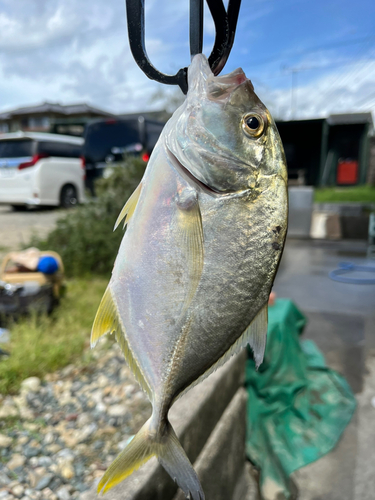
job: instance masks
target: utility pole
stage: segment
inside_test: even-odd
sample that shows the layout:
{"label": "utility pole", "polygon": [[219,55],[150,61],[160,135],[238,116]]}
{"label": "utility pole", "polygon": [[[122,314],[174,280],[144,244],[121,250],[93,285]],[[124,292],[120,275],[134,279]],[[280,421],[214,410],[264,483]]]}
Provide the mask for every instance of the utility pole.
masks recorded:
{"label": "utility pole", "polygon": [[297,77],[299,72],[304,70],[307,68],[301,67],[290,67],[284,66],[283,69],[286,72],[291,74],[291,118],[293,119],[297,118],[297,110],[298,112],[297,103],[297,97],[298,79]]}
{"label": "utility pole", "polygon": [[294,68],[293,68],[291,72],[292,78],[291,99],[291,117],[292,119],[296,118],[297,112],[297,80],[298,70]]}

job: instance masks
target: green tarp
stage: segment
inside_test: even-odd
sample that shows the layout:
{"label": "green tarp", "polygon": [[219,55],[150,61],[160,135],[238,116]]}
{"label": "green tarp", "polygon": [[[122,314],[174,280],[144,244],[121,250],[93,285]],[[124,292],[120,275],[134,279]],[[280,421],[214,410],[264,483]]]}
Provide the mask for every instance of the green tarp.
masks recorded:
{"label": "green tarp", "polygon": [[326,366],[324,358],[313,341],[307,340],[300,342],[300,337],[307,320],[291,301],[286,299],[278,299],[274,306],[269,307],[269,322],[267,344],[264,361],[257,372],[251,355],[246,363],[246,386],[248,393],[247,436],[246,449],[248,458],[260,471],[260,487],[261,495],[264,500],[281,500],[294,498],[293,487],[289,477],[292,472],[316,460],[331,450],[336,444],[352,416],[356,406],[355,398],[349,386],[343,377]]}

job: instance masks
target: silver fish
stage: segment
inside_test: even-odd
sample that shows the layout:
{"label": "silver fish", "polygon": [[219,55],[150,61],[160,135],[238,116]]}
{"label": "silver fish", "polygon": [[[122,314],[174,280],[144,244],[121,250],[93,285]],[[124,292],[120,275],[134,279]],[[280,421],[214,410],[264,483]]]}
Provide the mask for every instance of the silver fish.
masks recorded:
{"label": "silver fish", "polygon": [[205,499],[199,480],[168,420],[168,411],[175,400],[249,343],[252,348],[257,366],[262,362],[266,342],[268,298],[282,252],[287,228],[287,170],[282,144],[275,124],[269,112],[256,95],[252,85],[241,69],[217,78],[212,74],[206,56],[196,55],[188,71],[189,89],[185,102],[174,114],[165,127],[150,159],[142,181],[121,212],[116,225],[125,220],[127,229],[121,244],[110,281],[95,318],[91,339],[92,347],[103,334],[114,332],[132,372],[152,403],[152,415],[121,454],[114,460],[99,483],[98,490],[104,492],[120,482],[154,455],[187,496],[195,500]]}

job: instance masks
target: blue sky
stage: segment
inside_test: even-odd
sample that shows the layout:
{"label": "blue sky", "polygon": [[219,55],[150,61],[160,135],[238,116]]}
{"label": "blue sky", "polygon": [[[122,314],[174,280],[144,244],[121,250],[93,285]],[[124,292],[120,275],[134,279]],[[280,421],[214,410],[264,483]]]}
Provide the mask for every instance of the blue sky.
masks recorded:
{"label": "blue sky", "polygon": [[[275,115],[281,118],[323,116],[331,113],[375,110],[375,2],[368,0],[351,1],[345,0],[242,0],[236,39],[225,72],[241,66],[252,80],[256,91]],[[161,86],[148,80],[136,66],[130,54],[127,37],[124,0],[0,0],[0,110],[41,102],[45,100],[64,103],[85,102],[116,112],[134,111],[158,107],[161,103],[152,101],[150,97]],[[189,63],[188,30],[188,0],[146,0],[146,43],[150,58],[159,69],[172,73]],[[208,56],[214,37],[213,23],[206,8],[204,51]],[[291,99],[292,79],[294,79],[294,104]]]}

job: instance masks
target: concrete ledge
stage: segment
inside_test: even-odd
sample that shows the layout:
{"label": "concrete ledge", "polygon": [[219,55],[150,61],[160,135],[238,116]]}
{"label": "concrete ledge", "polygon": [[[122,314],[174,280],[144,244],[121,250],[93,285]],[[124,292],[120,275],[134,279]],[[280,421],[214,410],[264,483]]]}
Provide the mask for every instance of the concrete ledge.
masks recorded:
{"label": "concrete ledge", "polygon": [[[245,462],[246,407],[247,397],[246,391],[240,387],[219,421],[194,465],[194,467],[200,479],[205,495],[206,500],[228,500],[233,498],[234,493],[237,484],[243,473]],[[182,491],[179,491],[173,500],[184,500],[185,497]]]}
{"label": "concrete ledge", "polygon": [[[234,358],[207,379],[197,386],[176,402],[170,412],[170,420],[190,460],[194,463],[205,445],[210,435],[215,428],[239,387],[243,385],[245,352]],[[105,500],[168,500],[173,498],[177,491],[177,486],[155,459],[152,459],[119,485],[108,492],[105,496]],[[96,484],[91,490],[81,495],[81,500],[97,500],[104,497],[96,495]],[[221,470],[215,474],[216,480],[220,480]],[[244,449],[244,435],[242,429],[241,433]],[[244,460],[244,453],[241,452],[241,460]],[[245,418],[242,410],[241,419]],[[241,473],[241,468],[237,473]]]}

